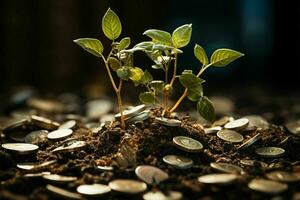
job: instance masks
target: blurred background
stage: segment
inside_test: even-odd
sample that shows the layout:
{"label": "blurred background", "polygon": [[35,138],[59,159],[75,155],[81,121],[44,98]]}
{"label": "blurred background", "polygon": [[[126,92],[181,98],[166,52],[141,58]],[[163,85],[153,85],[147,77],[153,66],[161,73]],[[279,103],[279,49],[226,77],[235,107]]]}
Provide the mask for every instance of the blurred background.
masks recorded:
{"label": "blurred background", "polygon": [[[50,92],[81,91],[94,85],[110,89],[111,85],[105,85],[107,80],[106,72],[102,62],[73,43],[72,40],[82,37],[95,37],[101,40],[105,47],[109,47],[109,41],[104,37],[101,27],[101,19],[108,7],[112,8],[120,17],[123,27],[123,36],[130,36],[133,44],[148,39],[141,34],[147,29],[154,28],[165,30],[171,32],[177,27],[186,23],[193,23],[192,41],[189,46],[184,48],[184,54],[180,55],[179,70],[186,68],[198,70],[199,64],[193,55],[194,42],[202,45],[210,55],[215,49],[223,47],[230,48],[243,52],[245,56],[227,67],[208,70],[204,77],[207,81],[206,88],[211,93],[221,91],[226,91],[230,88],[238,93],[247,93],[247,88],[262,88],[277,94],[283,94],[288,91],[299,95],[300,65],[300,31],[300,8],[299,1],[265,0],[155,0],[148,1],[134,0],[88,0],[1,0],[0,4],[1,38],[0,71],[0,90],[2,95],[21,85],[31,86],[43,92]],[[142,54],[135,55],[136,65],[143,68],[149,68],[152,74],[161,75],[150,68],[151,64],[150,60]]]}

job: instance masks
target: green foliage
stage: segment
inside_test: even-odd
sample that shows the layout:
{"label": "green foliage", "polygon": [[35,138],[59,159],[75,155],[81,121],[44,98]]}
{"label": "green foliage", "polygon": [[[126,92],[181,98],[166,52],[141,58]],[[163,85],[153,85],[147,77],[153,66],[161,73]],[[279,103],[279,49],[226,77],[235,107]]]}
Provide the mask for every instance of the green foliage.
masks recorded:
{"label": "green foliage", "polygon": [[219,67],[223,67],[227,65],[237,59],[245,55],[237,51],[229,49],[217,49],[212,55],[210,59],[210,63],[211,62],[213,66]]}
{"label": "green foliage", "polygon": [[205,119],[209,121],[214,121],[215,119],[215,112],[213,104],[206,96],[203,96],[197,103],[197,109],[200,115]]}
{"label": "green foliage", "polygon": [[109,66],[115,71],[117,71],[122,65],[121,61],[120,61],[117,59],[113,57],[109,57],[108,60]]}
{"label": "green foliage", "polygon": [[81,38],[79,39],[73,40],[73,41],[85,50],[94,55],[100,58],[103,51],[103,47],[102,43],[98,40],[93,38]]}
{"label": "green foliage", "polygon": [[205,51],[200,45],[196,44],[194,48],[194,54],[197,59],[204,65],[207,65],[209,62],[207,55]]}
{"label": "green foliage", "polygon": [[172,40],[174,47],[179,48],[186,46],[190,41],[192,30],[192,24],[188,24],[181,26],[174,30],[174,32],[172,34]]}
{"label": "green foliage", "polygon": [[153,93],[149,92],[142,92],[144,93],[140,93],[139,96],[139,100],[144,103],[147,104],[152,104],[156,103],[155,97]]}
{"label": "green foliage", "polygon": [[148,36],[149,37],[154,41],[152,42],[157,42],[162,44],[171,45],[172,45],[172,38],[171,34],[165,31],[154,29],[150,29],[146,31],[143,34]]}
{"label": "green foliage", "polygon": [[118,16],[116,15],[114,11],[113,11],[109,8],[103,17],[102,22],[102,29],[104,33],[105,36],[111,40],[113,40],[117,39],[120,35],[122,31],[122,28],[121,23]]}
{"label": "green foliage", "polygon": [[153,80],[155,81],[151,81],[150,86],[156,93],[162,93],[164,89],[165,85],[165,83],[163,81],[159,80]]}
{"label": "green foliage", "polygon": [[131,40],[129,37],[127,37],[123,38],[116,46],[116,49],[118,49],[118,51],[124,50],[128,48],[130,46]]}

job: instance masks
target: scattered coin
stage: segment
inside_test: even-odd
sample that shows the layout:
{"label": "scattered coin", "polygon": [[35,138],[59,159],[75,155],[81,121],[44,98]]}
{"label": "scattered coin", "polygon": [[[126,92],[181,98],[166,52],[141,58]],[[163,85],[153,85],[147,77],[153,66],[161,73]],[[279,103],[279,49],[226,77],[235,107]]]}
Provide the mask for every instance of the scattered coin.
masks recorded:
{"label": "scattered coin", "polygon": [[244,170],[240,167],[232,164],[226,163],[217,162],[214,162],[210,163],[210,166],[214,169],[220,172],[222,172],[234,174],[240,174],[244,173]]}
{"label": "scattered coin", "polygon": [[165,195],[163,192],[159,191],[150,191],[148,192],[143,195],[143,199],[146,200],[181,200],[183,196],[181,192],[175,191],[168,191]]}
{"label": "scattered coin", "polygon": [[87,116],[91,119],[95,119],[99,118],[104,115],[110,112],[113,108],[113,104],[110,100],[106,100],[102,99],[103,100],[97,100],[89,101],[86,105],[86,110]]}
{"label": "scattered coin", "polygon": [[300,181],[300,174],[299,172],[297,173],[288,172],[284,171],[272,171],[274,172],[270,172],[266,174],[266,177],[271,180],[275,181],[284,182],[296,182]]}
{"label": "scattered coin", "polygon": [[114,168],[111,166],[97,166],[98,169],[105,171],[113,171]]}
{"label": "scattered coin", "polygon": [[30,154],[35,153],[38,149],[39,147],[36,145],[25,143],[4,143],[6,144],[2,144],[2,147],[7,150],[10,151],[11,151],[18,154]]}
{"label": "scattered coin", "polygon": [[60,124],[51,120],[47,118],[35,115],[32,115],[31,118],[31,122],[35,125],[41,128],[49,130],[54,130],[58,128]]}
{"label": "scattered coin", "polygon": [[99,121],[101,124],[103,123],[115,121],[115,117],[114,114],[108,114],[101,116],[101,117]]}
{"label": "scattered coin", "polygon": [[56,195],[62,197],[60,198],[69,199],[83,199],[81,195],[64,189],[48,184],[46,185],[46,189]]}
{"label": "scattered coin", "polygon": [[184,136],[177,136],[173,138],[173,143],[180,149],[184,151],[191,152],[201,152],[203,148],[203,145],[198,141],[192,138]]}
{"label": "scattered coin", "polygon": [[246,118],[242,118],[226,123],[224,126],[224,128],[229,129],[234,129],[239,130],[243,129],[247,127],[249,123],[249,120]]}
{"label": "scattered coin", "polygon": [[81,185],[77,187],[77,192],[83,195],[90,196],[100,196],[108,193],[111,192],[111,188],[109,186],[101,184],[93,184],[89,185]]}
{"label": "scattered coin", "polygon": [[142,166],[138,166],[135,170],[136,175],[142,180],[147,183],[149,184],[156,185],[165,180],[169,177],[167,173],[160,169],[156,167],[148,165],[140,165]]}
{"label": "scattered coin", "polygon": [[74,120],[70,120],[60,125],[58,129],[74,129],[76,126],[76,121]]}
{"label": "scattered coin", "polygon": [[284,183],[281,183],[274,181],[263,179],[254,179],[248,183],[248,187],[251,189],[256,191],[265,193],[270,194],[277,194],[282,192],[288,189],[288,185]]}
{"label": "scattered coin", "polygon": [[60,113],[64,111],[65,109],[65,105],[58,101],[42,99],[33,97],[34,98],[30,98],[27,102],[28,106],[35,109],[46,112],[53,113]]}
{"label": "scattered coin", "polygon": [[37,130],[32,132],[27,135],[26,134],[25,141],[27,143],[34,144],[38,144],[46,141],[48,137],[47,137],[49,132],[46,130]]}
{"label": "scattered coin", "polygon": [[54,153],[68,152],[75,151],[81,149],[86,146],[86,142],[85,141],[75,140],[77,139],[74,139],[70,140],[66,142],[65,143],[51,151]]}
{"label": "scattered coin", "polygon": [[262,138],[261,134],[259,133],[257,134],[242,144],[238,147],[238,150],[242,150],[247,148],[252,145],[256,142]]}
{"label": "scattered coin", "polygon": [[22,177],[30,179],[39,178],[43,177],[44,175],[48,175],[52,173],[49,172],[41,172],[37,173],[32,173],[24,174],[24,176]]}
{"label": "scattered coin", "polygon": [[189,168],[193,166],[193,160],[189,158],[181,156],[175,155],[166,155],[168,156],[164,156],[163,159],[164,162],[177,168],[184,169],[185,169]]}
{"label": "scattered coin", "polygon": [[72,176],[66,176],[55,174],[47,174],[49,175],[45,175],[42,177],[46,180],[51,181],[49,182],[60,183],[67,183],[72,182],[77,180],[79,178]]}
{"label": "scattered coin", "polygon": [[266,119],[258,115],[248,115],[243,118],[245,118],[249,120],[249,123],[247,128],[250,127],[260,128],[265,129],[269,128],[269,124]]}
{"label": "scattered coin", "polygon": [[205,128],[204,130],[205,134],[212,134],[216,133],[221,130],[222,130],[222,127],[220,126],[216,126],[209,128]]}
{"label": "scattered coin", "polygon": [[237,143],[242,142],[244,138],[243,137],[242,135],[237,132],[233,130],[229,130],[223,129],[225,130],[221,130],[217,132],[217,136],[221,139],[228,142]]}
{"label": "scattered coin", "polygon": [[[137,115],[143,111],[144,109],[145,111],[145,104],[141,104],[141,105],[133,107],[133,108],[126,110],[123,111],[123,115],[125,118],[129,118]],[[119,113],[115,115],[115,118],[120,119],[121,115],[120,113]]]}
{"label": "scattered coin", "polygon": [[179,126],[181,125],[181,121],[179,120],[174,119],[170,119],[162,117],[156,117],[155,120],[159,123],[163,125],[170,126]]}
{"label": "scattered coin", "polygon": [[27,118],[23,118],[21,119],[17,119],[9,120],[6,125],[2,128],[4,133],[7,133],[13,130],[23,126],[27,124],[28,123],[28,119]]}
{"label": "scattered coin", "polygon": [[55,140],[67,138],[69,136],[73,133],[73,130],[69,129],[59,129],[51,132],[47,135],[48,139]]}
{"label": "scattered coin", "polygon": [[138,181],[134,180],[126,179],[117,179],[109,182],[109,186],[112,190],[123,193],[134,194],[143,192],[147,189],[147,185],[143,182]]}
{"label": "scattered coin", "polygon": [[39,170],[49,166],[57,162],[56,160],[50,160],[52,161],[47,161],[40,163],[21,163],[17,164],[17,166],[19,169],[28,170],[36,170],[40,169]]}
{"label": "scattered coin", "polygon": [[142,112],[136,116],[133,117],[126,120],[128,123],[136,122],[139,121],[143,121],[149,118],[150,114],[150,110],[146,110]]}
{"label": "scattered coin", "polygon": [[285,124],[285,126],[289,132],[296,136],[300,137],[300,122],[298,121],[291,121],[293,122],[289,122]]}
{"label": "scattered coin", "polygon": [[255,153],[256,152],[259,156],[266,157],[278,157],[282,156],[285,152],[286,151],[282,148],[278,147],[263,147],[256,149]]}
{"label": "scattered coin", "polygon": [[238,177],[236,174],[207,174],[209,175],[204,175],[199,177],[198,180],[200,183],[211,184],[230,184],[234,182]]}
{"label": "scattered coin", "polygon": [[212,126],[214,127],[217,126],[223,126],[230,121],[230,117],[229,116],[225,116],[215,121]]}
{"label": "scattered coin", "polygon": [[255,160],[247,159],[243,159],[239,161],[241,162],[240,163],[247,166],[255,166],[256,163],[260,165],[262,166],[260,167],[267,168],[268,168],[268,164],[264,162]]}

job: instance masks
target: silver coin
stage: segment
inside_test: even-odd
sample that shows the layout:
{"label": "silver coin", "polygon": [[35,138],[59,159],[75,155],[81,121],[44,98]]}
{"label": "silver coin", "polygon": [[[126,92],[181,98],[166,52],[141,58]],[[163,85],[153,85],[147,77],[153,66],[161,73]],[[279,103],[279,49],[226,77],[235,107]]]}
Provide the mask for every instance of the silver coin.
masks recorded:
{"label": "silver coin", "polygon": [[97,166],[98,169],[105,171],[112,171],[115,169],[111,166]]}
{"label": "silver coin", "polygon": [[117,179],[109,182],[109,186],[112,190],[123,193],[134,194],[140,193],[144,192],[147,188],[147,185],[143,182],[138,181],[134,180],[126,179]]}
{"label": "silver coin", "polygon": [[140,165],[142,166],[138,166],[135,170],[136,175],[142,180],[147,183],[149,184],[156,185],[165,180],[169,178],[168,174],[162,170],[156,167],[148,165]]}
{"label": "silver coin", "polygon": [[79,178],[72,176],[66,176],[55,174],[47,174],[49,175],[44,175],[43,178],[44,179],[51,182],[58,183],[67,183],[72,182],[77,180]]}
{"label": "silver coin", "polygon": [[86,142],[85,141],[81,141],[75,139],[68,141],[51,151],[54,153],[69,152],[79,150],[86,146]]}
{"label": "silver coin", "polygon": [[263,179],[254,179],[248,183],[248,187],[251,189],[256,191],[265,193],[270,194],[277,194],[282,192],[288,189],[288,185],[284,183],[281,183],[274,181]]}
{"label": "silver coin", "polygon": [[91,130],[93,134],[97,134],[98,132],[102,130],[105,125],[105,123],[89,123],[85,125],[87,128],[91,129]]}
{"label": "silver coin", "polygon": [[36,145],[25,143],[4,143],[6,144],[2,144],[2,147],[7,150],[10,151],[11,151],[18,154],[30,154],[35,153],[38,149],[39,147]]}
{"label": "silver coin", "polygon": [[247,148],[252,145],[256,142],[262,138],[261,134],[259,133],[257,134],[242,144],[238,147],[238,150],[242,150]]}
{"label": "silver coin", "polygon": [[103,115],[100,119],[99,122],[102,124],[103,123],[115,121],[115,116],[112,114],[105,114],[107,115]]}
{"label": "silver coin", "polygon": [[177,136],[173,138],[173,142],[177,148],[178,148],[184,151],[191,152],[201,152],[203,148],[203,145],[198,141],[192,138],[184,136]]}
{"label": "silver coin", "polygon": [[150,110],[146,110],[142,112],[136,116],[133,117],[126,120],[128,123],[136,122],[139,121],[143,121],[149,118],[150,114]]}
{"label": "silver coin", "polygon": [[296,136],[300,137],[300,122],[298,121],[291,121],[293,122],[289,122],[285,124],[285,126],[289,132]]}
{"label": "silver coin", "polygon": [[222,172],[234,174],[240,174],[244,173],[244,170],[240,167],[232,164],[226,163],[217,162],[214,162],[210,163],[210,166],[214,169],[220,172]]}
{"label": "silver coin", "polygon": [[267,173],[266,176],[268,179],[281,182],[299,182],[300,180],[300,174],[299,172],[297,173],[288,172],[284,171],[274,171]]}
{"label": "silver coin", "polygon": [[216,126],[209,128],[205,128],[204,130],[205,134],[212,134],[216,133],[221,130],[222,130],[222,127],[220,126]]}
{"label": "silver coin", "polygon": [[44,175],[48,175],[52,173],[46,171],[46,172],[31,173],[24,174],[23,177],[24,178],[30,179],[39,178],[43,177]]}
{"label": "silver coin", "polygon": [[90,196],[100,196],[108,193],[111,192],[111,188],[109,186],[101,184],[93,184],[89,185],[81,185],[77,187],[77,192],[83,195]]}
{"label": "silver coin", "polygon": [[229,116],[225,116],[215,121],[212,125],[213,127],[218,126],[223,126],[230,121],[230,117]]}
{"label": "silver coin", "polygon": [[237,132],[233,130],[228,130],[224,129],[226,130],[221,130],[217,132],[217,136],[221,139],[228,142],[237,143],[242,142],[244,138],[243,137],[242,135]]}
{"label": "silver coin", "polygon": [[181,125],[181,121],[179,120],[174,119],[170,119],[162,117],[156,117],[155,120],[159,123],[163,125],[170,126],[179,126]]}
{"label": "silver coin", "polygon": [[238,177],[237,174],[207,174],[209,175],[204,175],[199,177],[198,180],[200,183],[211,184],[220,184],[222,185],[229,184],[233,183]]}
{"label": "silver coin", "polygon": [[50,160],[52,161],[47,161],[40,163],[21,163],[17,164],[17,166],[19,169],[26,170],[35,170],[42,169],[51,165],[57,162],[56,160]]}
{"label": "silver coin", "polygon": [[73,130],[69,129],[59,129],[51,132],[47,135],[48,139],[53,140],[65,139],[66,138],[72,134],[73,132]]}
{"label": "silver coin", "polygon": [[159,191],[150,191],[148,192],[143,195],[143,199],[146,200],[181,200],[183,197],[182,193],[177,191],[168,191],[165,195],[163,192]]}
{"label": "silver coin", "polygon": [[58,129],[74,129],[76,126],[76,121],[74,120],[70,120],[60,125]]}
{"label": "silver coin", "polygon": [[224,125],[224,128],[229,129],[234,129],[239,130],[243,129],[247,127],[249,123],[249,120],[246,118],[242,118],[240,119],[239,119],[229,122]]}
{"label": "silver coin", "polygon": [[28,106],[35,109],[50,113],[60,113],[64,111],[65,109],[65,105],[60,102],[52,100],[41,99],[33,97],[34,98],[30,98],[27,102]]}
{"label": "silver coin", "polygon": [[[145,104],[141,104],[141,105],[136,106],[130,109],[126,110],[123,111],[123,115],[125,118],[129,118],[137,115],[143,111],[144,109],[145,111]],[[120,119],[121,115],[120,113],[119,113],[115,115],[115,118]]]}
{"label": "silver coin", "polygon": [[278,147],[262,147],[260,148],[259,148],[255,150],[256,154],[260,155],[258,156],[267,157],[278,157],[282,156],[285,152],[286,151],[282,148]]}
{"label": "silver coin", "polygon": [[193,166],[193,160],[187,157],[180,156],[176,155],[166,155],[168,156],[164,156],[163,159],[164,162],[177,168],[184,169],[185,169],[189,168]]}
{"label": "silver coin", "polygon": [[249,121],[248,127],[246,128],[251,127],[266,129],[269,128],[269,124],[266,119],[261,116],[257,115],[248,115],[243,118],[247,118]]}
{"label": "silver coin", "polygon": [[2,129],[4,133],[7,133],[13,130],[23,126],[27,124],[28,123],[28,119],[27,118],[23,118],[21,119],[13,119],[8,121],[6,125],[4,125],[4,127]]}
{"label": "silver coin", "polygon": [[54,194],[59,196],[63,198],[64,199],[77,199],[79,200],[84,198],[79,194],[63,189],[56,186],[55,186],[48,184],[46,185],[46,189]]}
{"label": "silver coin", "polygon": [[255,163],[262,165],[260,166],[264,168],[268,168],[268,164],[264,162],[255,160],[247,159],[242,159],[241,161],[240,159],[240,163],[247,166],[255,166]]}
{"label": "silver coin", "polygon": [[107,100],[101,99],[103,100],[95,100],[91,101],[86,104],[86,111],[88,118],[93,119],[95,119],[99,118],[104,115],[110,112],[113,108],[114,107],[112,101],[108,100]]}
{"label": "silver coin", "polygon": [[51,130],[57,129],[58,128],[60,124],[51,120],[47,118],[35,115],[32,115],[31,117],[31,121],[34,125],[44,129]]}
{"label": "silver coin", "polygon": [[46,130],[37,130],[32,132],[27,135],[26,134],[25,141],[27,143],[34,144],[38,144],[46,141],[48,137],[47,137],[49,132]]}

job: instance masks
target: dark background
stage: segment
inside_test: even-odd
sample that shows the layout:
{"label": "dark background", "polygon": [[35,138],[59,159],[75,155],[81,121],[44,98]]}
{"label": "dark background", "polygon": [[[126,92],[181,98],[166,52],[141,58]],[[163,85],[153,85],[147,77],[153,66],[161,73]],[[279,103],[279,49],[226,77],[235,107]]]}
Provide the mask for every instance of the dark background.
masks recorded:
{"label": "dark background", "polygon": [[[1,0],[0,6],[1,36],[0,75],[0,91],[5,93],[20,85],[29,85],[43,92],[53,91],[57,92],[68,91],[79,91],[91,84],[105,85],[106,72],[100,60],[84,51],[74,44],[71,40],[83,37],[95,37],[101,40],[105,47],[109,47],[109,41],[104,37],[101,27],[101,19],[109,6],[120,16],[123,28],[123,36],[131,36],[133,44],[148,39],[141,34],[147,29],[152,28],[161,29],[172,32],[177,26],[187,23],[193,23],[193,31],[191,44],[184,48],[185,54],[180,55],[180,70],[187,68],[197,70],[199,65],[193,54],[194,42],[202,45],[210,55],[217,48],[224,47],[231,48],[245,53],[245,57],[223,69],[211,69],[203,76],[212,91],[228,87],[236,87],[245,88],[249,87],[266,88],[272,91],[298,91],[300,76],[300,34],[299,30],[300,22],[300,8],[299,1],[265,0],[154,0],[150,1],[134,0],[122,0],[116,1],[96,0]],[[134,57],[138,66],[144,68],[150,68],[150,60],[141,54]],[[156,70],[149,70],[155,74]]]}

